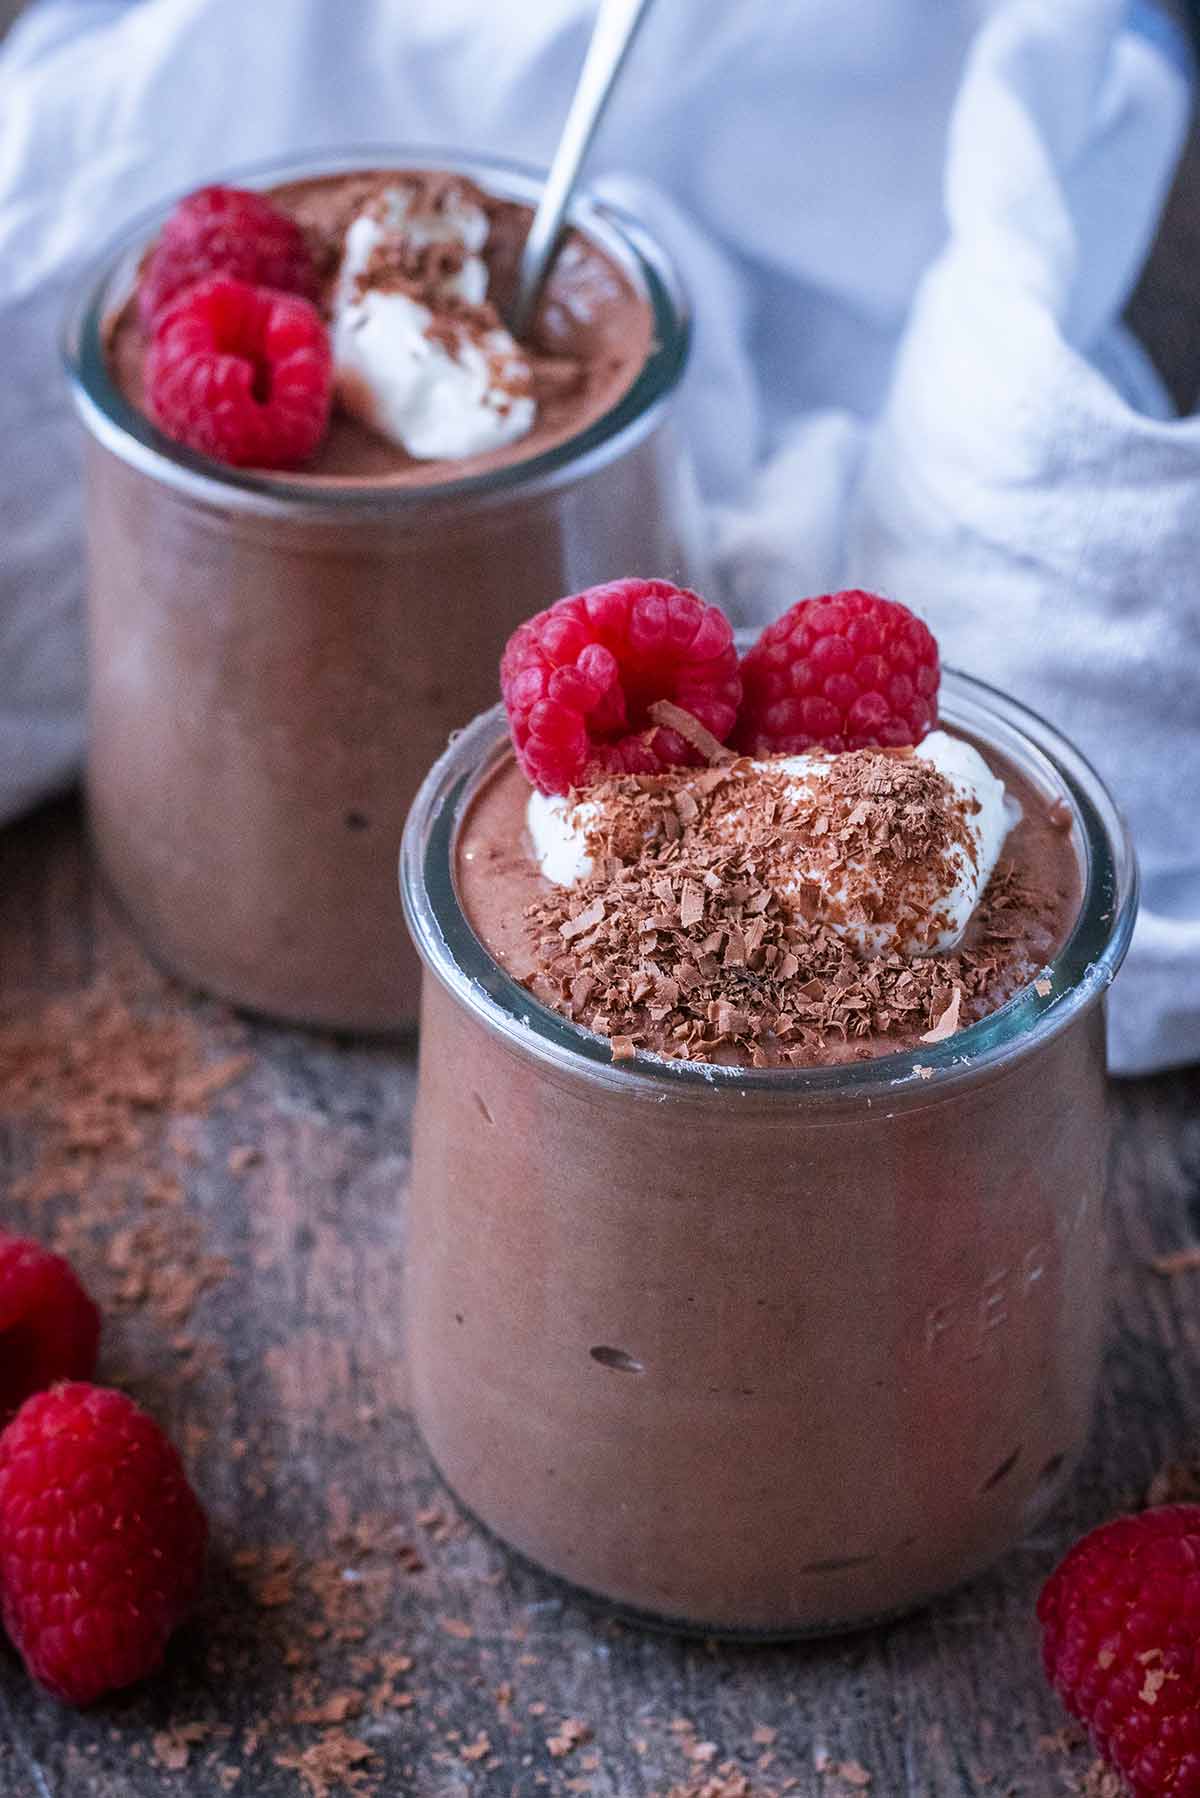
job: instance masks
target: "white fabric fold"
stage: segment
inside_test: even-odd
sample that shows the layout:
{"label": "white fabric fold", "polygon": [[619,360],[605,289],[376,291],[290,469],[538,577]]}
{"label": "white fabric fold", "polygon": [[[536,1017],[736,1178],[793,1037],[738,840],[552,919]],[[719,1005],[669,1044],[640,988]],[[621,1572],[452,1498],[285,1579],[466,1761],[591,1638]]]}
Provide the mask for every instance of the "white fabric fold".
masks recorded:
{"label": "white fabric fold", "polygon": [[[1118,320],[1155,228],[1190,107],[1190,73],[1183,39],[1149,0],[752,0],[660,0],[594,154],[596,184],[643,215],[675,252],[697,303],[696,352],[683,406],[713,524],[719,586],[744,619],[767,618],[800,595],[853,583],[888,590],[927,615],[948,660],[1016,693],[1075,739],[1112,785],[1133,823],[1144,875],[1144,914],[1111,1006],[1113,1065],[1131,1072],[1200,1056],[1200,505],[1200,420],[1174,420],[1157,378]],[[514,9],[472,0],[356,0],[353,22],[321,0],[264,8],[233,0],[40,0],[0,51],[0,543],[0,817],[10,816],[70,776],[81,750],[79,448],[54,343],[64,298],[102,242],[137,211],[241,163],[356,142],[438,143],[546,160],[585,47],[595,0],[536,0]]]}

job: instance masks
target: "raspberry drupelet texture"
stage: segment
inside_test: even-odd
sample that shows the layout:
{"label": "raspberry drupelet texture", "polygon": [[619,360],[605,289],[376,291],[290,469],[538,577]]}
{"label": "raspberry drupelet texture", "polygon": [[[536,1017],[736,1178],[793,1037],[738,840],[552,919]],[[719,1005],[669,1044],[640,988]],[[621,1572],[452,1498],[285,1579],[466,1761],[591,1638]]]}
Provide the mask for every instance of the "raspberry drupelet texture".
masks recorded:
{"label": "raspberry drupelet texture", "polygon": [[28,1397],[62,1379],[87,1379],[94,1370],[101,1326],[100,1314],[67,1261],[34,1241],[0,1232],[0,1427]]}
{"label": "raspberry drupelet texture", "polygon": [[167,221],[142,272],[138,287],[138,309],[144,328],[150,330],[160,309],[184,288],[217,273],[317,301],[319,290],[317,268],[299,225],[258,192],[214,184],[198,190],[182,200]]}
{"label": "raspberry drupelet texture", "polygon": [[0,1584],[5,1625],[30,1674],[55,1696],[79,1706],[141,1678],[159,1666],[169,1637],[201,1590],[207,1523],[174,1449],[155,1422],[122,1393],[76,1382],[30,1398],[0,1437]]}
{"label": "raspberry drupelet texture", "polygon": [[741,690],[731,626],[723,614],[691,592],[661,581],[630,578],[608,583],[562,599],[520,626],[507,643],[501,665],[501,685],[518,760],[527,778],[544,793],[565,793],[591,776],[616,773],[654,773],[669,765],[694,765],[700,757],[678,732],[653,725],[648,708],[657,701],[668,701],[689,713],[722,743],[734,727]]}
{"label": "raspberry drupelet texture", "polygon": [[1069,1711],[1087,1726],[1100,1753],[1124,1776],[1133,1798],[1200,1798],[1200,1505],[1177,1505],[1122,1517],[1091,1532],[1074,1546],[1044,1586],[1038,1603],[1045,1671]]}
{"label": "raspberry drupelet texture", "polygon": [[799,753],[816,748],[836,752],[871,747],[917,745],[934,725],[940,672],[936,642],[926,626],[901,604],[860,590],[800,600],[770,625],[742,659],[743,698],[736,735],[737,746],[748,754]]}
{"label": "raspberry drupelet texture", "polygon": [[146,363],[147,392],[152,415],[165,432],[190,447],[231,465],[270,468],[295,468],[317,449],[327,430],[333,391],[333,361],[328,332],[316,309],[305,300],[220,275],[187,288],[159,313]]}

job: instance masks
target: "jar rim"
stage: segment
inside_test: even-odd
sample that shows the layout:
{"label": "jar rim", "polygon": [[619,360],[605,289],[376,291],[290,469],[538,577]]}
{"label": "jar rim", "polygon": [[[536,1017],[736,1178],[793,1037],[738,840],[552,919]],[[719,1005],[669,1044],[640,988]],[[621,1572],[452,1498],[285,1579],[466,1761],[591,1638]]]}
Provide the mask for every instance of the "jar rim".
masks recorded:
{"label": "jar rim", "polygon": [[409,813],[400,854],[400,886],[408,929],[426,969],[488,1028],[528,1055],[627,1092],[661,1099],[668,1092],[732,1092],[817,1100],[881,1095],[933,1100],[986,1070],[997,1069],[1048,1041],[1103,998],[1127,952],[1138,906],[1137,864],[1127,823],[1104,783],[1083,755],[1039,715],[986,683],[952,669],[943,669],[942,721],[977,735],[1012,761],[1045,795],[1066,801],[1081,865],[1083,892],[1074,924],[1064,944],[1036,978],[1001,1007],[943,1041],[835,1065],[762,1070],[668,1059],[640,1050],[631,1060],[612,1061],[610,1042],[545,1006],[500,967],[465,917],[454,881],[454,854],[459,825],[486,779],[511,750],[503,707],[495,706],[457,734],[428,775]]}
{"label": "jar rim", "polygon": [[[159,230],[183,193],[142,213],[123,230],[91,264],[67,309],[60,345],[76,409],[92,436],[135,468],[225,509],[316,517],[423,511],[440,502],[489,504],[532,495],[577,480],[625,452],[654,428],[686,371],[691,345],[691,307],[677,267],[660,242],[633,214],[584,190],[572,202],[567,222],[599,244],[650,304],[653,322],[650,353],[634,381],[605,413],[571,436],[536,455],[462,478],[397,487],[339,477],[337,483],[228,468],[173,441],[130,403],[113,380],[104,347],[104,323],[125,301],[148,238]],[[500,198],[535,204],[545,183],[545,171],[521,161],[424,146],[373,144],[240,166],[212,179],[238,185],[267,188],[280,183],[373,169],[437,168],[460,173]]]}

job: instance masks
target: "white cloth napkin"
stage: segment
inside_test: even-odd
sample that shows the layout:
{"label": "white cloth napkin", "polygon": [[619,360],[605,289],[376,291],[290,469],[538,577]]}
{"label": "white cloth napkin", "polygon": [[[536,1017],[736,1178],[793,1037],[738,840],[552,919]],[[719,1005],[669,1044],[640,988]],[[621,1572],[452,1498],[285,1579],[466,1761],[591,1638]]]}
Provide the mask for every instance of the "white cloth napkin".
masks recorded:
{"label": "white cloth napkin", "polygon": [[[744,618],[768,617],[802,594],[854,583],[889,590],[927,615],[948,659],[1027,699],[1080,743],[1114,787],[1135,824],[1145,884],[1143,919],[1111,1009],[1114,1065],[1128,1072],[1200,1057],[1200,504],[1200,420],[1174,421],[1153,370],[1117,321],[1152,234],[1189,111],[1190,71],[1183,39],[1149,0],[949,0],[658,0],[593,158],[598,186],[641,212],[674,248],[696,300],[700,327],[683,409],[714,520],[714,553],[724,596]],[[352,9],[306,0],[259,8],[237,0],[40,0],[0,51],[0,818],[68,780],[82,754],[78,441],[54,351],[58,315],[81,270],[129,216],[240,163],[356,142],[440,144],[546,160],[583,54],[596,0],[358,0]]]}

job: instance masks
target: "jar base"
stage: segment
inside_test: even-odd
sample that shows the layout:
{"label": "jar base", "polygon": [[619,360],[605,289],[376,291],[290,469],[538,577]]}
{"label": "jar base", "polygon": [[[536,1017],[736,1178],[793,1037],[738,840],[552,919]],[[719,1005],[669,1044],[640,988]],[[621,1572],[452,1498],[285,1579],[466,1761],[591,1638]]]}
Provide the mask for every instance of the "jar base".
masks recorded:
{"label": "jar base", "polygon": [[196,974],[182,958],[175,957],[143,927],[109,871],[93,836],[91,840],[92,855],[105,900],[153,967],[193,997],[210,999],[230,1007],[235,1013],[259,1023],[319,1033],[328,1037],[412,1047],[417,1039],[419,1020],[416,1004],[389,1021],[376,1014],[352,1016],[329,1009],[253,999],[219,979]]}
{"label": "jar base", "polygon": [[[578,1583],[550,1569],[498,1533],[463,1498],[441,1467],[415,1417],[422,1445],[438,1477],[457,1506],[485,1538],[501,1550],[516,1567],[546,1582],[555,1592],[603,1618],[655,1634],[741,1646],[764,1646],[837,1639],[888,1627],[916,1615],[974,1582],[1016,1546],[1014,1542],[952,1581],[900,1605],[848,1619],[768,1627],[713,1624],[640,1608]],[[1027,1518],[1027,1532],[1037,1528],[1063,1495],[1074,1474],[1078,1458],[1070,1460],[1053,1486],[1039,1492]]]}

